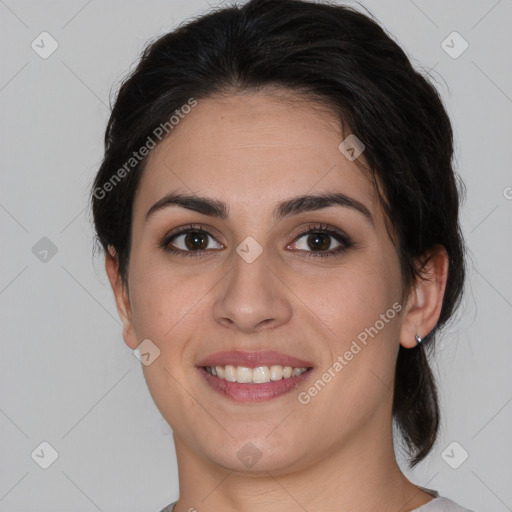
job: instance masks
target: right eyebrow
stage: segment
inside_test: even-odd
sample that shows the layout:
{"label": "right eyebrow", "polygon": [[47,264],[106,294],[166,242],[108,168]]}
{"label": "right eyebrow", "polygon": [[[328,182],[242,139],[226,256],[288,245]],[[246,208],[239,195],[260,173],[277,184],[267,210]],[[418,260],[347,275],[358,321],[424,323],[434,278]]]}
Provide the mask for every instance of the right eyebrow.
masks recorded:
{"label": "right eyebrow", "polygon": [[225,203],[209,198],[188,195],[171,192],[155,203],[148,211],[146,215],[146,220],[156,212],[170,206],[179,206],[206,215],[219,218],[223,220],[228,220],[228,208]]}

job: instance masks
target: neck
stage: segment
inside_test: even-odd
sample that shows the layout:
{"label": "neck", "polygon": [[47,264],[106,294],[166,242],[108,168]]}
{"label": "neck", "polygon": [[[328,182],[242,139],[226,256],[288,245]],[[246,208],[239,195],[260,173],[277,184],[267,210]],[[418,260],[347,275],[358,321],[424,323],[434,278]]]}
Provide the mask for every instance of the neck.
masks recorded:
{"label": "neck", "polygon": [[178,462],[180,487],[180,498],[175,508],[175,512],[196,511],[259,512],[263,507],[274,512],[295,512],[300,509],[307,510],[372,512],[376,510],[383,512],[410,512],[434,498],[414,485],[403,474],[397,464],[393,447],[392,430],[369,422],[368,427],[354,435],[355,439],[343,439],[343,446],[331,445],[327,453],[313,453],[314,460],[299,461],[285,468],[267,470],[263,468],[258,472],[244,473],[224,468],[190,448],[175,434],[175,443]]}

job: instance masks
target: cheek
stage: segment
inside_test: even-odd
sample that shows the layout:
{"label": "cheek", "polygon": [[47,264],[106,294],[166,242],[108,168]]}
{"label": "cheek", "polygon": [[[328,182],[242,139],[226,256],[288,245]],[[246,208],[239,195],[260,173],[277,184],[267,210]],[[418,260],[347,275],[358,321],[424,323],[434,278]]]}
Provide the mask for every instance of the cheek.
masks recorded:
{"label": "cheek", "polygon": [[157,345],[164,354],[174,357],[181,353],[187,341],[200,324],[206,317],[205,307],[208,302],[208,297],[212,290],[218,277],[216,273],[192,275],[179,270],[162,261],[151,261],[144,265],[133,263],[131,301],[135,331],[140,339],[149,338]]}
{"label": "cheek", "polygon": [[179,426],[184,411],[188,412],[187,427],[194,429],[195,418],[203,418],[203,412],[194,398],[195,393],[184,392],[183,386],[190,378],[190,370],[193,355],[190,350],[189,342],[197,331],[199,325],[207,317],[204,309],[208,292],[212,288],[214,281],[210,284],[206,277],[180,277],[168,269],[149,264],[150,271],[138,271],[134,266],[132,309],[134,317],[134,327],[139,340],[149,338],[158,348],[160,353],[153,363],[142,367],[147,385],[155,403],[165,418],[173,424]]}
{"label": "cheek", "polygon": [[363,402],[374,403],[387,395],[393,379],[400,329],[400,312],[403,306],[400,302],[400,275],[397,261],[391,256],[385,258],[375,254],[372,259],[367,252],[366,257],[355,258],[351,263],[332,272],[328,279],[307,279],[304,295],[304,301],[317,317],[317,325],[324,335],[325,348],[329,353],[328,365],[342,357],[343,369],[336,373],[339,377],[332,388],[332,393],[335,389],[344,397],[340,404],[340,410],[358,410]]}
{"label": "cheek", "polygon": [[[348,430],[367,420],[381,405],[391,400],[397,352],[399,347],[398,339],[400,328],[399,312],[401,308],[391,268],[388,274],[368,269],[375,268],[364,265],[361,269],[334,273],[325,283],[309,281],[307,303],[317,318],[316,324],[321,331],[326,356],[321,373],[335,375],[322,393],[322,397],[315,403],[313,409],[325,407],[333,417],[344,418]],[[315,415],[322,418],[321,412]]]}
{"label": "cheek", "polygon": [[386,313],[400,297],[394,270],[361,262],[359,266],[347,267],[342,267],[332,272],[326,279],[302,279],[301,284],[303,302],[309,307],[324,324],[330,328],[330,333],[340,340],[343,345],[348,340],[356,338],[358,334],[377,323],[381,328],[381,315],[385,314],[386,331],[390,325],[397,323],[390,321],[396,318],[396,311],[392,310],[387,316]]}

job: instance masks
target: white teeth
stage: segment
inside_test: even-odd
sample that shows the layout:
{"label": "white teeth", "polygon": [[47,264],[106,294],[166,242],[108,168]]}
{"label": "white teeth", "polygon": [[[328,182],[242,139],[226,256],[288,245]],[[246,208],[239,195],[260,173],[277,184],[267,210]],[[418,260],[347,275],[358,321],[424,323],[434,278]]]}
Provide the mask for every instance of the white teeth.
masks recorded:
{"label": "white teeth", "polygon": [[293,368],[289,366],[271,365],[273,366],[260,366],[255,368],[251,368],[242,366],[228,365],[224,366],[206,367],[206,371],[212,375],[230,382],[247,383],[264,383],[298,376],[307,371],[307,368]]}
{"label": "white teeth", "polygon": [[269,367],[263,366],[262,367],[258,367],[253,369],[252,376],[252,381],[255,383],[262,383],[269,382],[270,380],[270,372],[268,368]]}
{"label": "white teeth", "polygon": [[276,380],[281,380],[283,377],[283,367],[281,366],[274,365],[270,367],[270,376],[271,380],[275,381]]}
{"label": "white teeth", "polygon": [[236,376],[237,374],[237,382],[242,383],[250,383],[252,380],[252,373],[253,373],[251,368],[240,366],[238,366]]}
{"label": "white teeth", "polygon": [[237,376],[236,367],[235,367],[231,365],[227,365],[224,369],[224,379],[230,382],[236,382],[237,380]]}

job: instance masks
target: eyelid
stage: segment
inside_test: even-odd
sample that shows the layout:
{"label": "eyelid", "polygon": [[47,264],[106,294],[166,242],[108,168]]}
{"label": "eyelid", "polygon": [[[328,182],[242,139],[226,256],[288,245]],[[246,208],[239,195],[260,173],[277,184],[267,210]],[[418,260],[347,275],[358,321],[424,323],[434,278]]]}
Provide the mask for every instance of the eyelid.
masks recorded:
{"label": "eyelid", "polygon": [[211,250],[218,251],[222,249],[205,249],[193,251],[174,248],[170,248],[171,242],[178,237],[185,235],[191,232],[198,232],[214,239],[219,244],[224,246],[225,245],[217,240],[218,235],[212,233],[212,231],[217,232],[212,227],[201,224],[186,224],[175,228],[165,234],[161,242],[159,242],[158,247],[168,253],[186,256],[199,256],[206,252],[213,251]]}
{"label": "eyelid", "polygon": [[[304,236],[309,234],[320,233],[325,234],[334,238],[342,245],[338,248],[322,251],[308,251],[300,249],[294,251],[304,253],[308,256],[329,256],[344,252],[355,245],[350,236],[338,228],[322,223],[310,223],[309,225],[301,229],[295,236],[291,244],[287,244],[286,248],[295,243]],[[162,249],[167,252],[184,256],[200,256],[212,251],[219,251],[223,249],[210,249],[188,250],[169,248],[171,241],[177,237],[188,234],[190,232],[199,232],[211,237],[219,244],[223,245],[211,231],[217,231],[210,227],[200,224],[188,224],[177,227],[166,234],[159,246]]]}
{"label": "eyelid", "polygon": [[317,232],[331,234],[335,235],[349,239],[348,235],[339,229],[324,223],[310,223],[305,227],[300,229],[296,236],[297,239],[305,234],[308,234],[312,232]]}
{"label": "eyelid", "polygon": [[[316,233],[325,234],[335,239],[340,245],[340,247],[323,251],[312,251],[298,250],[298,252],[304,253],[308,256],[323,256],[336,255],[336,253],[342,253],[355,246],[355,244],[350,236],[338,228],[322,223],[318,223],[316,224],[310,224],[306,227],[300,230],[292,242],[293,245],[295,243],[301,238],[307,235]],[[286,246],[289,247],[290,243]]]}
{"label": "eyelid", "polygon": [[164,241],[183,234],[186,234],[191,231],[195,231],[207,234],[209,236],[216,239],[218,243],[224,245],[223,243],[218,241],[217,238],[222,238],[218,232],[211,226],[199,223],[192,223],[179,226],[166,233],[163,238]]}

